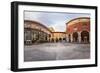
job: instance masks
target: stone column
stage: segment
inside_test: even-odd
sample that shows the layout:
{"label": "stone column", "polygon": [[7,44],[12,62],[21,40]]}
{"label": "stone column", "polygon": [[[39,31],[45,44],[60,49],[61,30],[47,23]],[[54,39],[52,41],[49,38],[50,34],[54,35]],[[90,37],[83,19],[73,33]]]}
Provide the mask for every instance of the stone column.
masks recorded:
{"label": "stone column", "polygon": [[68,42],[69,41],[68,36],[67,34],[66,36],[66,42]]}
{"label": "stone column", "polygon": [[73,42],[73,35],[71,33],[71,42]]}
{"label": "stone column", "polygon": [[69,33],[68,38],[68,42],[71,42],[71,35]]}
{"label": "stone column", "polygon": [[81,32],[78,32],[78,42],[81,43]]}

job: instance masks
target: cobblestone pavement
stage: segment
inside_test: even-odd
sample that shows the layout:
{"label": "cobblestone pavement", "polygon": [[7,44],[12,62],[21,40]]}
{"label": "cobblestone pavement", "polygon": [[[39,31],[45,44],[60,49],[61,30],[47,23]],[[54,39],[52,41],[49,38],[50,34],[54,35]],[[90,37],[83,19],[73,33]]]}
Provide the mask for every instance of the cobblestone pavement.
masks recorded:
{"label": "cobblestone pavement", "polygon": [[90,44],[82,44],[68,43],[44,43],[42,44],[37,44],[29,46],[25,46],[24,49],[25,47],[24,52],[24,61],[39,61],[54,60],[63,60],[78,59],[86,59],[90,58]]}

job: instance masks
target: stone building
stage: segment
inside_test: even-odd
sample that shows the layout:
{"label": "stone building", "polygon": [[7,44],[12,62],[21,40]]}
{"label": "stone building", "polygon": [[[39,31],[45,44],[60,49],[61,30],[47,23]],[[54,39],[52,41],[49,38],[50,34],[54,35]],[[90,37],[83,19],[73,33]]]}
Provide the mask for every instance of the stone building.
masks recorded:
{"label": "stone building", "polygon": [[51,40],[49,41],[54,42],[63,42],[64,41],[65,43],[66,39],[66,33],[64,32],[52,32],[51,36]]}
{"label": "stone building", "polygon": [[90,18],[88,17],[79,17],[81,18],[76,18],[71,20],[67,23],[66,24],[66,33],[67,35],[66,36],[67,42],[74,42],[85,43],[89,43],[90,41]]}
{"label": "stone building", "polygon": [[26,44],[30,44],[42,42],[48,42],[50,39],[51,32],[47,27],[40,23],[35,21],[25,20],[24,23],[24,43]]}
{"label": "stone building", "polygon": [[52,33],[50,38],[50,42],[61,42],[66,41],[66,32],[61,32],[55,31],[53,27],[51,27],[49,28]]}
{"label": "stone building", "polygon": [[35,21],[28,20],[24,20],[24,43],[27,44],[39,43],[44,42],[64,42],[62,41],[66,42],[70,42],[83,43],[90,43],[90,18],[88,17],[79,17],[81,18],[77,18],[73,19],[66,23],[66,27],[64,28],[66,28],[66,32],[58,32],[57,30],[57,32],[52,28],[54,27],[47,27],[40,23]]}

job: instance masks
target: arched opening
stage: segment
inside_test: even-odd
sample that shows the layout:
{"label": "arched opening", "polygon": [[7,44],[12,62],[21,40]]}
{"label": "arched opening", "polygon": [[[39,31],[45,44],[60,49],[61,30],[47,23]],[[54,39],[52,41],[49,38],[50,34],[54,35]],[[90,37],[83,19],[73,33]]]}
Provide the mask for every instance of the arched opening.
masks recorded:
{"label": "arched opening", "polygon": [[78,42],[78,34],[79,33],[75,32],[73,34],[73,42]]}
{"label": "arched opening", "polygon": [[61,40],[63,39],[59,38],[59,42],[63,41]]}
{"label": "arched opening", "polygon": [[54,41],[53,37],[51,41],[54,42]]}
{"label": "arched opening", "polygon": [[81,34],[81,41],[85,43],[89,42],[89,32],[85,31],[82,31]]}
{"label": "arched opening", "polygon": [[50,42],[51,35],[50,34],[48,35],[49,41]]}
{"label": "arched opening", "polygon": [[27,29],[24,29],[24,44],[29,45],[33,44],[32,43],[32,31],[29,27],[29,29],[25,28]]}
{"label": "arched opening", "polygon": [[55,39],[57,43],[59,40],[57,37],[56,39]]}
{"label": "arched opening", "polygon": [[62,38],[63,42],[66,42],[66,38],[62,37],[64,38]]}

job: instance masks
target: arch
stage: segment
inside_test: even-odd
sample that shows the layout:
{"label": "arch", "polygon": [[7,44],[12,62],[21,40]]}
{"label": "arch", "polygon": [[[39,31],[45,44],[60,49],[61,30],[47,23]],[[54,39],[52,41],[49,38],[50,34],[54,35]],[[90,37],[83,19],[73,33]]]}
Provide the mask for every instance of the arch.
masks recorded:
{"label": "arch", "polygon": [[57,42],[60,40],[57,38],[54,40]]}
{"label": "arch", "polygon": [[78,34],[79,33],[75,32],[73,34],[73,42],[78,42]]}
{"label": "arch", "polygon": [[62,40],[60,36],[59,40],[61,43]]}
{"label": "arch", "polygon": [[[50,33],[51,33],[51,30],[43,24],[39,22],[35,21],[31,20],[33,21],[29,20],[24,20],[24,22],[25,24],[29,24],[39,26],[45,29]],[[40,29],[41,28],[37,29],[40,30]],[[32,27],[28,27],[31,28],[32,28]],[[27,25],[25,25],[25,26],[26,26]],[[34,29],[35,28],[33,28],[33,29]]]}
{"label": "arch", "polygon": [[25,29],[24,32],[24,41],[25,45],[33,44],[32,43],[32,30],[30,29]]}
{"label": "arch", "polygon": [[82,31],[81,34],[81,41],[85,43],[89,43],[89,32],[87,31]]}
{"label": "arch", "polygon": [[[72,25],[76,22],[75,21],[79,22],[82,21],[80,22],[85,22],[90,21],[90,18],[88,17],[77,17],[79,18],[75,18],[66,23],[68,26]],[[84,18],[86,21],[83,21]],[[77,21],[78,19],[79,21]]]}
{"label": "arch", "polygon": [[51,41],[54,42],[54,38],[52,38]]}

